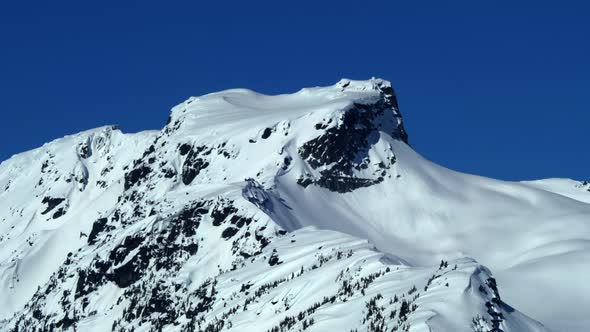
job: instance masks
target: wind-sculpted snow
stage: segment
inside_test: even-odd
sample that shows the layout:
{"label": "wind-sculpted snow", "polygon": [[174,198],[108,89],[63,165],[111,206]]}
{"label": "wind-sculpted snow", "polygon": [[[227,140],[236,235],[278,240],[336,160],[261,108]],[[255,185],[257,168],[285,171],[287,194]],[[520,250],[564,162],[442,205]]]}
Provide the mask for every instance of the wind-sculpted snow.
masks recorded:
{"label": "wind-sculpted snow", "polygon": [[[124,135],[117,127],[104,127],[69,136],[11,158],[0,165],[0,319],[0,330],[15,331],[361,331],[546,331],[541,324],[516,310],[520,309],[557,330],[584,331],[584,309],[568,309],[564,304],[573,302],[590,305],[590,295],[583,280],[590,251],[590,193],[582,182],[507,183],[453,172],[426,161],[410,149],[395,94],[388,81],[375,79],[367,81],[343,80],[330,87],[305,89],[290,95],[266,96],[242,88],[191,98],[174,108],[163,130]],[[550,295],[556,306],[540,300]]]}

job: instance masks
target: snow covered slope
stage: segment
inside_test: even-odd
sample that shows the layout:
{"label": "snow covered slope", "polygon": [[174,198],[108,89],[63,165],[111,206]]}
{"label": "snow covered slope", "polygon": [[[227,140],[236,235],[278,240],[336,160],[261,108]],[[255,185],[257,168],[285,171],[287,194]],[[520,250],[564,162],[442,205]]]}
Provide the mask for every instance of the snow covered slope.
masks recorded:
{"label": "snow covered slope", "polygon": [[0,320],[1,330],[28,330],[243,331],[547,331],[536,319],[555,331],[583,331],[590,322],[585,311],[590,305],[590,290],[585,283],[590,255],[590,196],[585,184],[567,180],[512,183],[457,173],[427,161],[410,148],[393,89],[387,81],[376,79],[365,81],[342,80],[333,86],[304,89],[291,95],[267,96],[239,88],[191,98],[174,108],[164,129],[127,135],[115,127],[102,127],[60,139],[0,163]]}

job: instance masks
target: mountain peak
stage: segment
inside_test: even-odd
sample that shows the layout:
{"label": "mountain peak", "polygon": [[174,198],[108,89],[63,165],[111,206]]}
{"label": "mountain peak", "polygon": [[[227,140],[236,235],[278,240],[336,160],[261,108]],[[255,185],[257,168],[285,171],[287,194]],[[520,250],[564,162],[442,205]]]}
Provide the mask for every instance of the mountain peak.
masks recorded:
{"label": "mountain peak", "polygon": [[[407,143],[407,136],[394,92],[389,81],[374,78],[366,81],[341,80],[332,86],[305,88],[295,93],[270,96],[243,89],[232,89],[191,98],[173,108],[170,120],[162,134],[162,139],[175,141],[186,147],[186,151],[198,146],[201,152],[190,155],[197,160],[202,160],[200,168],[222,161],[196,157],[216,145],[232,150],[226,154],[233,155],[241,164],[247,160],[252,172],[248,177],[261,177],[271,180],[279,174],[288,173],[301,185],[305,187],[312,184],[338,192],[347,192],[381,182],[390,175],[388,170],[394,162],[395,156],[386,140],[393,139]],[[375,145],[382,145],[384,150],[376,155],[370,155]],[[229,170],[235,167],[233,163],[220,168]],[[268,168],[269,164],[280,165],[279,169]],[[184,179],[191,183],[192,175]]]}
{"label": "mountain peak", "polygon": [[[182,134],[190,136],[198,132],[200,136],[209,132],[211,140],[224,141],[242,133],[252,135],[252,131],[275,127],[280,124],[307,123],[311,129],[299,128],[298,131],[310,131],[319,122],[332,120],[335,125],[343,114],[355,109],[364,108],[366,112],[371,105],[371,111],[383,113],[384,117],[378,119],[389,123],[381,125],[382,129],[407,143],[407,137],[395,94],[390,82],[374,78],[369,80],[359,81],[343,79],[332,86],[305,88],[291,94],[266,95],[245,89],[231,89],[190,98],[173,108],[167,126],[169,131],[182,130]],[[215,130],[222,126],[225,130]]]}
{"label": "mountain peak", "polygon": [[344,90],[351,91],[369,91],[373,90],[378,91],[383,89],[392,88],[391,82],[380,78],[374,77],[368,80],[354,80],[343,78],[335,84],[335,86]]}
{"label": "mountain peak", "polygon": [[[585,279],[542,279],[564,273],[585,276],[587,251],[579,244],[588,239],[586,223],[590,208],[573,183],[508,183],[456,173],[425,160],[406,144],[407,140],[394,90],[389,82],[381,79],[358,81],[344,79],[331,86],[307,88],[291,94],[269,96],[244,89],[227,90],[191,98],[173,108],[169,123],[161,130],[127,135],[108,126],[66,137],[2,163],[0,167],[0,330],[108,330],[295,331],[386,330],[479,331],[546,331],[540,324],[506,305],[504,300],[535,310],[518,297],[531,279],[540,280],[545,292],[528,294],[531,304],[541,297],[559,298],[559,292],[573,294],[586,286]],[[499,275],[497,279],[475,260],[485,261]],[[530,263],[538,264],[552,273],[537,273]],[[581,263],[561,265],[563,255]],[[581,308],[590,302],[590,297],[583,295]],[[518,268],[519,274],[506,275],[511,268]],[[539,246],[530,249],[531,238]],[[558,307],[570,310],[564,301]]]}

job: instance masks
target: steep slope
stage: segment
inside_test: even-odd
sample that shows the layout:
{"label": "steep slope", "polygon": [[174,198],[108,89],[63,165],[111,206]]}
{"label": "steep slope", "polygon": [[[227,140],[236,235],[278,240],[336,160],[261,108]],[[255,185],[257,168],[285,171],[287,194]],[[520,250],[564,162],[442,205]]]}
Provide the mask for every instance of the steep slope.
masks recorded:
{"label": "steep slope", "polygon": [[[582,307],[590,304],[590,293],[583,284],[590,234],[590,206],[583,190],[573,192],[558,185],[504,182],[453,172],[424,160],[407,145],[408,140],[393,90],[387,81],[376,79],[365,81],[342,80],[332,87],[304,89],[292,95],[267,96],[239,88],[189,99],[173,109],[167,125],[162,130],[128,135],[110,126],[70,136],[14,157],[0,165],[0,279],[0,314],[3,330],[64,329],[100,330],[149,330],[322,331],[342,330],[483,331],[545,331],[543,326],[502,302],[495,278],[476,259],[494,270],[504,298],[556,330],[580,331],[587,322]],[[560,307],[537,305],[549,295]],[[576,310],[565,305],[573,300],[582,305]]]}

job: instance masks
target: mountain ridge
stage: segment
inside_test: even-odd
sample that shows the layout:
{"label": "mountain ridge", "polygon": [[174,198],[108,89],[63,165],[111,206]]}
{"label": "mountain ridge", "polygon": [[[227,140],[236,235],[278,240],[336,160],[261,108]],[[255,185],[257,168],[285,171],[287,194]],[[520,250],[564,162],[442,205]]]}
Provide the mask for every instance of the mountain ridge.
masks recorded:
{"label": "mountain ridge", "polygon": [[[0,197],[3,208],[0,255],[3,330],[27,329],[166,330],[188,329],[218,331],[226,329],[264,331],[357,329],[371,331],[386,329],[477,331],[545,331],[543,326],[508,306],[500,297],[497,284],[509,287],[508,301],[545,323],[548,315],[534,306],[535,295],[520,299],[518,289],[533,277],[568,300],[574,298],[590,304],[590,294],[572,294],[583,286],[582,279],[558,287],[537,270],[560,276],[560,270],[544,263],[556,255],[581,258],[569,268],[582,272],[590,231],[584,219],[590,210],[581,193],[573,197],[566,185],[502,182],[454,172],[428,162],[411,149],[391,84],[383,80],[353,81],[345,79],[330,87],[308,88],[289,95],[265,96],[248,90],[236,89],[190,98],[173,108],[168,122],[162,130],[127,134],[110,125],[60,139],[0,163]],[[579,316],[574,320],[552,320],[549,327],[579,328],[585,322]],[[572,228],[549,236],[545,235],[566,223]],[[500,271],[497,277],[476,261]],[[106,323],[97,325],[98,313]],[[534,246],[520,243],[527,237]],[[538,224],[526,221],[536,215]],[[534,271],[521,270],[532,264]]]}

